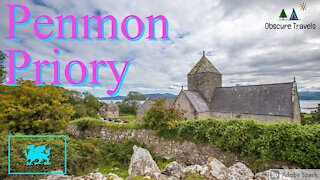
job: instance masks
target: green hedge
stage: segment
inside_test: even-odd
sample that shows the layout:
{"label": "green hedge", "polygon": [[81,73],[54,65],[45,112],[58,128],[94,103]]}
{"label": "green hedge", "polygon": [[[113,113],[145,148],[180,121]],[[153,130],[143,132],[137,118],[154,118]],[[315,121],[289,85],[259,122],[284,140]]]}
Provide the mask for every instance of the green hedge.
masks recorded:
{"label": "green hedge", "polygon": [[89,117],[85,117],[83,118],[79,118],[75,120],[70,122],[72,124],[76,125],[78,130],[83,131],[87,129],[99,127],[104,127],[106,123],[104,121],[94,118]]}
{"label": "green hedge", "polygon": [[108,127],[115,129],[135,129],[144,127],[141,125],[130,123],[124,123],[108,122],[94,118],[88,117],[83,117],[85,118],[80,118],[70,122],[70,124],[76,125],[78,130],[83,131],[94,128],[97,129],[97,128]]}
{"label": "green hedge", "polygon": [[253,120],[224,120],[211,119],[207,120],[202,120],[181,122],[176,124],[176,128],[172,129],[163,129],[159,131],[160,135],[173,138],[192,140],[198,142],[208,142],[226,151],[239,153],[253,158],[256,164],[261,164],[273,160],[287,160],[295,162],[300,165],[307,168],[320,168],[320,125],[310,125],[302,126],[298,124],[286,122],[266,123]]}

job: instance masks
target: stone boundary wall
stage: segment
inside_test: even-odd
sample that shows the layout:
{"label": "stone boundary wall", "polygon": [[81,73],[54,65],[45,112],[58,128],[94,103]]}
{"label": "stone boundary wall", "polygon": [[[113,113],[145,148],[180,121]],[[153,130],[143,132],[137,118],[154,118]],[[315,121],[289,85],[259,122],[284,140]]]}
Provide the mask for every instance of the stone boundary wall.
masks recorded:
{"label": "stone boundary wall", "polygon": [[157,136],[155,132],[151,130],[143,129],[113,129],[109,127],[98,128],[94,129],[90,129],[83,131],[79,131],[75,125],[68,125],[68,133],[76,137],[100,137],[105,139],[108,141],[115,141],[120,142],[127,139],[136,140],[137,142],[145,144],[153,153],[157,155],[168,159],[172,158],[177,161],[186,165],[190,165],[194,164],[205,165],[209,157],[213,157],[217,159],[223,163],[227,166],[231,166],[237,162],[242,162],[255,171],[263,171],[268,169],[289,168],[294,168],[299,167],[289,162],[283,161],[273,161],[267,164],[262,167],[254,167],[250,162],[249,157],[243,157],[237,154],[224,152],[210,144],[203,144],[195,143],[188,141],[183,141],[167,139]]}

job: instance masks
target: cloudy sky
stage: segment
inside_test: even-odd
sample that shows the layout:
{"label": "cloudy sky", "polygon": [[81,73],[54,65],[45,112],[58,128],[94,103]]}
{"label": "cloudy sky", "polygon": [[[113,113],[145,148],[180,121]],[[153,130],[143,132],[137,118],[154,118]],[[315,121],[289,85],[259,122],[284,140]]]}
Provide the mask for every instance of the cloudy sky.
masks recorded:
{"label": "cloudy sky", "polygon": [[[20,49],[28,52],[34,61],[39,60],[60,61],[62,66],[61,77],[64,87],[81,91],[88,91],[99,97],[107,96],[106,89],[113,89],[115,85],[115,80],[109,68],[100,68],[100,77],[101,87],[92,87],[88,85],[78,86],[72,86],[65,82],[63,68],[69,61],[77,59],[87,63],[94,60],[133,60],[132,64],[119,94],[124,95],[131,91],[138,91],[144,93],[167,92],[177,94],[183,85],[187,85],[186,75],[200,58],[203,50],[207,52],[207,57],[223,75],[223,86],[276,83],[292,81],[296,77],[300,91],[320,91],[320,1],[293,1],[231,0],[226,1],[202,0],[144,0],[124,0],[120,1],[104,0],[20,0],[1,0],[0,11],[1,15],[0,28],[0,50]],[[150,41],[146,39],[148,30],[139,41],[133,42],[125,39],[119,30],[119,41],[100,41],[94,40],[90,41],[60,40],[42,41],[37,38],[33,31],[33,22],[39,15],[48,15],[56,21],[55,17],[61,15],[65,16],[72,15],[79,18],[86,15],[99,15],[103,17],[110,14],[116,17],[119,23],[128,15],[137,15],[147,23],[145,17],[152,15],[164,15],[168,20],[170,41]],[[32,19],[29,25],[17,28],[17,36],[21,41],[10,41],[6,39],[8,32],[8,9],[5,4],[25,4],[32,13]],[[313,30],[265,30],[265,23],[292,23],[292,21],[283,21],[278,19],[282,9],[286,10],[288,17],[294,7],[300,20],[295,22],[301,24],[315,23],[317,28]],[[19,72],[18,76],[28,79],[35,79],[35,70],[33,66],[27,71]],[[48,83],[53,82],[53,69],[43,68],[43,79]],[[76,79],[80,77],[80,69],[74,68],[73,77]],[[53,52],[53,48],[58,48],[62,51],[60,56],[56,56]],[[306,11],[299,10],[300,3],[305,3],[307,7]],[[50,30],[57,32],[57,25],[48,29],[44,28],[42,32]],[[133,33],[137,30],[132,23],[128,30]],[[81,19],[79,25],[79,34],[83,33]],[[92,37],[96,34],[94,25],[91,30]],[[68,26],[65,30],[66,35],[70,34]],[[22,18],[19,10],[17,19]],[[17,58],[18,64],[23,59]],[[108,24],[105,28],[108,35]],[[89,72],[91,72],[89,64],[87,64]],[[121,70],[121,64],[117,67]]]}

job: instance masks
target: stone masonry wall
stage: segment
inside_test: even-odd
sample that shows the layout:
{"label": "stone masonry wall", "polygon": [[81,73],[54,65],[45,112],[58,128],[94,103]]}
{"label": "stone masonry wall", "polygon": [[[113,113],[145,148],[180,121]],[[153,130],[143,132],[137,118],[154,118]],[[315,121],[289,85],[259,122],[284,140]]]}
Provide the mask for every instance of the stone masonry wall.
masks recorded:
{"label": "stone masonry wall", "polygon": [[187,119],[195,119],[196,117],[195,110],[194,108],[187,97],[183,91],[181,91],[179,95],[176,99],[174,105],[177,108],[184,111],[184,117]]}
{"label": "stone masonry wall", "polygon": [[257,170],[262,171],[273,168],[282,168],[283,166],[290,167],[297,167],[292,164],[288,162],[280,161],[274,161],[269,163],[262,167],[254,167],[250,162],[249,158],[240,156],[236,154],[232,153],[226,153],[215,147],[210,144],[198,144],[188,141],[182,141],[165,139],[162,137],[157,136],[155,132],[151,130],[141,129],[117,129],[117,130],[107,127],[99,129],[93,129],[82,131],[78,131],[76,125],[68,125],[68,133],[76,137],[100,137],[105,139],[108,141],[115,141],[120,142],[126,139],[131,139],[146,144],[149,149],[155,154],[165,158],[172,158],[177,161],[184,164],[188,165],[193,164],[197,164],[204,165],[209,157],[214,157],[219,160],[227,166],[231,166],[237,162],[241,162],[245,164],[249,167]]}
{"label": "stone masonry wall", "polygon": [[192,90],[199,91],[203,94],[207,101],[207,102],[211,102],[214,92],[215,88],[217,87],[221,87],[222,85],[222,76],[219,74],[214,73],[210,72],[204,72],[206,73],[188,74],[187,81],[188,79],[188,90]]}

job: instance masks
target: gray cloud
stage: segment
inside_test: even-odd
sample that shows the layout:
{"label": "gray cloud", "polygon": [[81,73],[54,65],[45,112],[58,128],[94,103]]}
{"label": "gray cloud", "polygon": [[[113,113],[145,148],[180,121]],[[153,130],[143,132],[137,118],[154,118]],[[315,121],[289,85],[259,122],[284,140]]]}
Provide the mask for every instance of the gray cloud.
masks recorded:
{"label": "gray cloud", "polygon": [[[1,49],[22,49],[28,51],[34,60],[52,60],[59,59],[64,67],[69,60],[78,59],[87,63],[93,60],[114,60],[133,59],[133,64],[128,73],[120,94],[125,94],[129,91],[134,90],[147,93],[156,92],[167,92],[178,93],[182,85],[186,85],[186,75],[192,67],[200,58],[203,50],[208,51],[207,56],[223,75],[223,84],[227,86],[238,84],[248,84],[286,82],[292,81],[293,76],[297,77],[300,90],[320,90],[319,60],[320,56],[320,23],[319,14],[320,2],[314,0],[305,2],[308,8],[304,13],[298,7],[300,2],[239,0],[223,1],[201,0],[197,1],[185,0],[177,0],[173,3],[168,0],[161,1],[151,0],[135,1],[89,0],[66,1],[60,0],[37,0],[29,1],[15,0],[11,1],[5,0],[1,5],[0,10],[2,17],[5,21],[0,21],[1,43]],[[23,40],[19,43],[9,41],[5,39],[8,29],[8,12],[5,3],[20,3],[28,6],[33,14],[33,19],[40,15],[47,14],[53,18],[58,15],[74,15],[78,17],[97,14],[106,15],[110,13],[120,20],[131,13],[143,18],[150,15],[163,14],[169,19],[169,27],[170,41],[149,41],[144,39],[134,42],[127,41],[120,35],[120,41],[67,41],[55,40],[44,42],[36,38],[32,31],[33,23],[18,29],[18,37]],[[266,30],[263,25],[267,22],[279,23],[278,16],[283,8],[289,17],[294,7],[300,19],[297,23],[316,23],[318,27],[314,30]],[[100,76],[102,87],[94,88],[89,86],[81,87],[70,87],[67,83],[65,87],[85,91],[89,91],[98,96],[105,96],[105,89],[113,87],[114,81],[109,69],[101,69]],[[43,78],[47,82],[52,81],[52,69],[44,69]],[[17,74],[29,79],[34,79],[34,67],[28,71]],[[58,46],[62,52],[60,56],[55,56],[52,50]],[[70,35],[70,25],[66,29],[66,34]],[[80,71],[75,71],[74,76],[80,76]],[[92,35],[95,35],[96,31],[93,25]],[[79,34],[83,33],[80,27]]]}

